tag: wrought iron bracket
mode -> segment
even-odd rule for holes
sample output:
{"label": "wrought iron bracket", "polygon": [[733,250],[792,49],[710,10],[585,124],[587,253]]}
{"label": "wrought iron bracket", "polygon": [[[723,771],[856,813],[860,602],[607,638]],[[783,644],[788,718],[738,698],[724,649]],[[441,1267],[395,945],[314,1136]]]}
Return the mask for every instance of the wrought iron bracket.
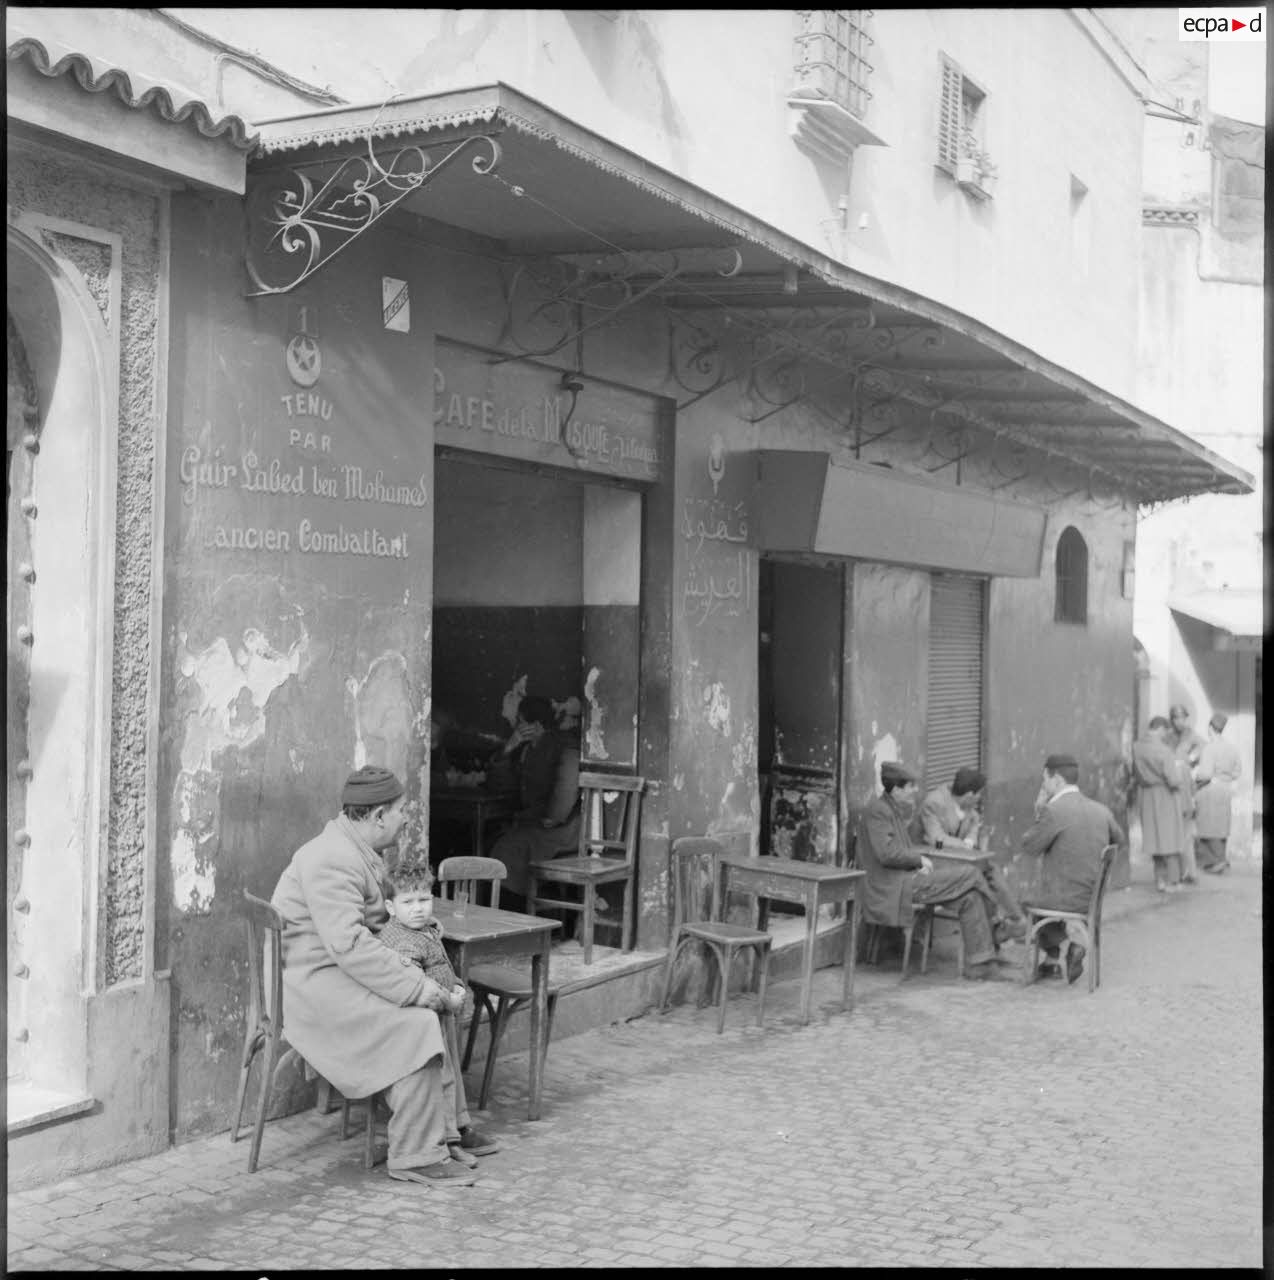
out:
{"label": "wrought iron bracket", "polygon": [[[249,230],[244,266],[254,287],[244,296],[255,297],[287,293],[306,281],[408,197],[424,189],[468,151],[476,151],[471,160],[474,172],[483,176],[493,173],[502,158],[499,142],[491,135],[474,135],[461,140],[436,161],[424,148],[412,144],[386,156],[377,156],[369,136],[366,155],[347,156],[320,185],[299,169],[290,170],[281,188],[276,176],[256,187],[248,206]],[[286,266],[278,283],[265,278],[275,264]],[[262,200],[270,207],[261,211]]]}

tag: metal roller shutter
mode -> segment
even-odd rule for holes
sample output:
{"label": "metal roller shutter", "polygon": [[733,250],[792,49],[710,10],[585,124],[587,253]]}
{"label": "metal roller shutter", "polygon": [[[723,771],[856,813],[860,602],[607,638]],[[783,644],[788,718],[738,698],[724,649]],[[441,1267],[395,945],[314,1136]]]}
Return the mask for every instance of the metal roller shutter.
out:
{"label": "metal roller shutter", "polygon": [[930,641],[924,782],[927,789],[949,781],[961,766],[981,767],[984,658],[985,582],[979,578],[934,573],[931,577]]}

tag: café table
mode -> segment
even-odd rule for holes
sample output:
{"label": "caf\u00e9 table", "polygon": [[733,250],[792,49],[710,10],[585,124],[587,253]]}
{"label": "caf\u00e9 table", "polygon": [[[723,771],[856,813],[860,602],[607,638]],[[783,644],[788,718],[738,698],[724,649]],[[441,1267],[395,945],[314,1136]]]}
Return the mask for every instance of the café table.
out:
{"label": "caf\u00e9 table", "polygon": [[434,898],[434,915],[441,926],[443,940],[461,982],[467,984],[467,974],[472,964],[528,953],[531,957],[530,1054],[528,1120],[539,1120],[548,1031],[547,1004],[551,934],[562,922],[548,918],[468,904],[458,914],[455,901]]}
{"label": "caf\u00e9 table", "polygon": [[[756,896],[756,927],[764,931],[768,925],[770,899],[803,905],[806,922],[803,958],[801,1006],[802,1022],[809,1022],[816,933],[819,907],[825,903],[846,904],[845,949],[842,956],[843,978],[841,1009],[847,1008],[852,999],[861,908],[858,885],[866,877],[863,870],[778,857],[725,853],[719,857],[718,911],[723,918],[729,889]],[[754,969],[752,986],[757,987],[757,976]]]}
{"label": "caf\u00e9 table", "polygon": [[518,802],[516,795],[505,792],[492,792],[476,785],[431,786],[430,795],[431,816],[469,828],[471,832],[472,852],[473,856],[484,856],[484,829],[496,820],[511,819],[516,811]]}

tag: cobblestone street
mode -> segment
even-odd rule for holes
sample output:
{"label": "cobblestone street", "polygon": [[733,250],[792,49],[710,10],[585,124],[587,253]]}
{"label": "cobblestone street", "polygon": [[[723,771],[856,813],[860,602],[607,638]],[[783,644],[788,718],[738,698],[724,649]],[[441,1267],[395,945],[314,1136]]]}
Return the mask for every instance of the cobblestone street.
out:
{"label": "cobblestone street", "polygon": [[732,998],[724,1035],[716,1036],[714,1012],[686,1006],[552,1044],[541,1123],[525,1121],[525,1058],[502,1059],[486,1127],[504,1140],[474,1188],[440,1192],[363,1171],[359,1139],[337,1140],[338,1115],[302,1114],[267,1126],[260,1172],[246,1174],[247,1143],[232,1146],[224,1133],[151,1158],[9,1197],[10,1269],[161,1269],[728,1265],[1123,1266],[1261,1266],[1262,1054],[1261,878],[1250,866],[1177,895],[1155,896],[1142,869],[1133,888],[1110,895],[1101,987],[956,982],[949,951],[937,946],[927,975],[898,984],[896,967],[860,967],[856,1007],[848,1016],[835,1009],[840,971],[818,972],[811,1025],[797,1023],[798,980],[773,983],[764,1028],[755,1028],[753,997]]}

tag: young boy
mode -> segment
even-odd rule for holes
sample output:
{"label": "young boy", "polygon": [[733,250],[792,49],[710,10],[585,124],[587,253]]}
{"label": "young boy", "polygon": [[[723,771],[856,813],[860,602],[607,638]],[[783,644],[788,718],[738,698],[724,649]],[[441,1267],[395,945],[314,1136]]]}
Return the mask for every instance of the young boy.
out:
{"label": "young boy", "polygon": [[467,1005],[472,1016],[472,1004],[467,988],[460,983],[448,959],[441,937],[441,927],[433,915],[432,873],[426,862],[407,862],[389,871],[384,891],[389,918],[377,935],[380,941],[398,953],[404,964],[419,966],[446,994],[449,1011],[438,1014],[456,1078],[456,1126],[460,1134],[460,1142],[451,1146],[452,1157],[470,1166],[477,1164],[474,1158],[498,1152],[498,1144],[471,1125],[461,1076],[457,1018]]}

